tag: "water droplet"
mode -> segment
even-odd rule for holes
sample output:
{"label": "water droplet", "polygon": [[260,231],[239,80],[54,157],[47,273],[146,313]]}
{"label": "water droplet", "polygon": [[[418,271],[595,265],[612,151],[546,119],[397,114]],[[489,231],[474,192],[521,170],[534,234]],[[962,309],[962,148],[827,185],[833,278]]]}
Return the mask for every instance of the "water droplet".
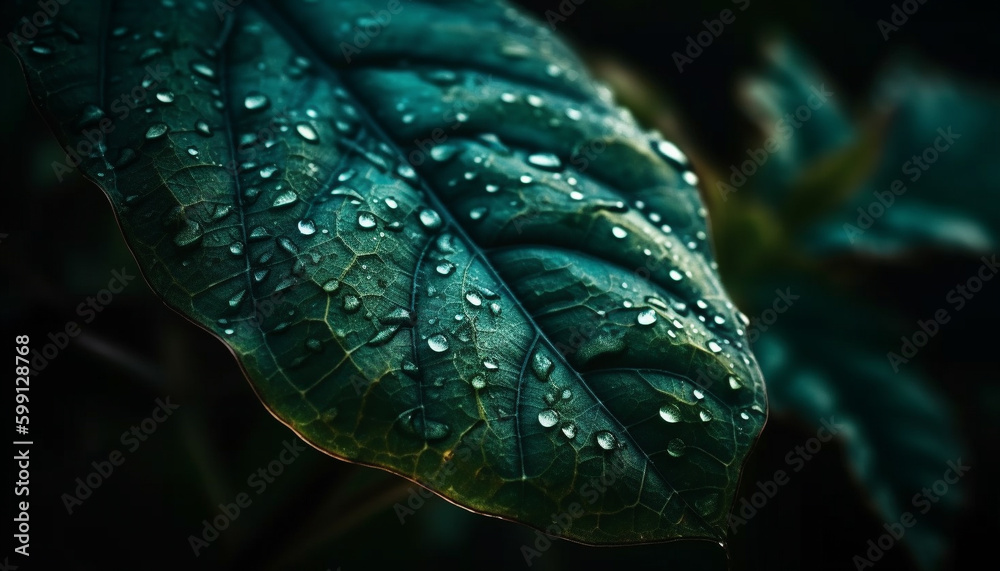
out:
{"label": "water droplet", "polygon": [[742,383],[734,376],[728,376],[728,380],[730,387],[734,390],[738,390],[743,387]]}
{"label": "water droplet", "polygon": [[421,211],[419,215],[419,220],[424,227],[431,230],[440,228],[442,222],[439,214],[435,210],[427,208]]}
{"label": "water droplet", "polygon": [[299,196],[291,190],[286,190],[286,191],[277,196],[273,202],[271,207],[281,207],[289,205],[297,201]]}
{"label": "water droplet", "polygon": [[571,439],[575,438],[577,431],[576,425],[572,422],[564,424],[561,428],[562,433],[565,437]]}
{"label": "water droplet", "polygon": [[665,141],[657,141],[653,142],[654,149],[664,157],[672,161],[681,165],[684,165],[688,163],[688,159],[684,153],[674,144],[671,142],[663,140]]}
{"label": "water droplet", "polygon": [[371,229],[375,227],[377,223],[375,216],[371,213],[367,212],[363,212],[358,215],[358,225],[363,229]]}
{"label": "water droplet", "polygon": [[701,400],[704,398],[704,394],[701,390],[697,389],[696,389],[694,390],[693,391],[693,395],[696,399]]}
{"label": "water droplet", "polygon": [[552,361],[541,352],[540,351],[535,353],[532,359],[532,367],[533,371],[538,378],[543,381],[547,381],[549,377],[554,369],[554,365]]}
{"label": "water droplet", "polygon": [[530,94],[525,97],[527,103],[533,107],[538,108],[543,107],[544,101],[539,95]]}
{"label": "water droplet", "polygon": [[236,241],[232,243],[229,248],[231,253],[234,255],[241,256],[244,252],[244,246],[243,242]]}
{"label": "water droplet", "polygon": [[629,234],[625,230],[615,225],[612,229],[612,233],[615,238],[621,239],[625,238]]}
{"label": "water droplet", "polygon": [[211,128],[207,122],[203,120],[198,120],[195,124],[195,130],[200,134],[206,136],[211,136],[212,134]]}
{"label": "water droplet", "polygon": [[483,363],[484,367],[489,371],[496,371],[499,369],[499,365],[498,365],[494,362],[490,360],[484,360]]}
{"label": "water droplet", "polygon": [[448,261],[443,261],[437,265],[436,270],[437,273],[443,276],[450,275],[455,269],[455,265]]}
{"label": "water droplet", "polygon": [[335,292],[339,287],[340,283],[336,280],[329,280],[322,285],[322,289],[326,292],[331,293]]}
{"label": "water droplet", "polygon": [[577,191],[571,191],[569,195],[571,199],[576,200],[578,201],[583,199],[585,197],[584,196],[581,192]]}
{"label": "water droplet", "polygon": [[476,375],[471,379],[471,384],[475,390],[479,390],[484,389],[487,383],[485,378],[481,375]]}
{"label": "water droplet", "polygon": [[554,409],[544,409],[538,413],[538,420],[541,425],[546,428],[549,428],[557,424],[559,420],[559,415]]}
{"label": "water droplet", "polygon": [[122,149],[119,157],[115,164],[115,168],[123,168],[128,165],[132,163],[137,157],[137,155],[133,149],[127,147]]}
{"label": "water droplet", "polygon": [[478,307],[482,305],[482,301],[481,297],[477,294],[473,292],[468,292],[465,297],[468,302],[473,305]]}
{"label": "water droplet", "polygon": [[641,325],[651,325],[655,323],[657,319],[657,315],[653,309],[648,309],[639,313],[637,317],[637,322]]}
{"label": "water droplet", "polygon": [[355,312],[359,309],[361,304],[359,298],[353,295],[345,295],[343,302],[343,307],[346,312],[351,313]]}
{"label": "water droplet", "polygon": [[692,186],[697,186],[699,179],[695,173],[691,171],[687,171],[681,176],[685,181]]}
{"label": "water droplet", "polygon": [[700,419],[704,422],[708,422],[712,420],[713,417],[710,411],[706,410],[702,409],[704,410],[699,411],[699,415]]}
{"label": "water droplet", "polygon": [[684,455],[686,450],[686,446],[684,442],[679,438],[674,438],[668,443],[667,450],[670,455],[674,457],[679,457]]}
{"label": "water droplet", "polygon": [[419,409],[412,409],[401,414],[399,418],[400,424],[400,428],[408,433],[416,435],[429,441],[437,441],[445,438],[451,433],[451,428],[446,424],[436,421],[424,418],[424,415],[419,412]]}
{"label": "water droplet", "polygon": [[600,431],[595,434],[595,439],[598,445],[601,448],[605,450],[613,450],[617,445],[617,439],[610,431]]}
{"label": "water droplet", "polygon": [[242,289],[231,297],[228,301],[229,306],[233,308],[237,308],[241,303],[246,293],[246,289]]}
{"label": "water droplet", "polygon": [[565,112],[566,116],[571,120],[576,121],[580,120],[583,116],[582,112],[576,109],[572,108],[567,108]]}
{"label": "water droplet", "polygon": [[427,339],[428,345],[432,351],[440,353],[447,351],[449,347],[449,343],[446,337],[441,334],[437,334]]}
{"label": "water droplet", "polygon": [[490,309],[491,313],[495,316],[500,316],[502,311],[502,309],[498,302],[492,302],[490,305]]}
{"label": "water droplet", "polygon": [[203,235],[203,228],[199,222],[192,220],[185,220],[185,226],[174,236],[174,243],[179,247],[188,247],[197,244],[201,239]]}
{"label": "water droplet", "polygon": [[301,122],[296,125],[296,131],[302,138],[311,143],[316,143],[320,140],[318,134],[313,126],[307,122]]}
{"label": "water droplet", "polygon": [[708,346],[709,349],[714,353],[718,353],[722,351],[722,348],[716,341],[712,340],[714,341],[709,341]]}
{"label": "water droplet", "polygon": [[476,221],[480,220],[485,217],[488,212],[488,207],[478,207],[472,209],[469,214],[470,220]]}
{"label": "water droplet", "polygon": [[452,145],[444,144],[439,144],[431,149],[430,154],[432,159],[439,162],[442,162],[454,157],[458,150],[458,148]]}
{"label": "water droplet", "polygon": [[94,104],[87,104],[84,108],[78,121],[77,126],[81,128],[98,123],[104,116],[103,110]]}
{"label": "water droplet", "polygon": [[745,420],[749,420],[750,417],[749,416],[746,412],[741,412],[740,415],[741,419]]}
{"label": "water droplet", "polygon": [[528,162],[533,165],[540,168],[554,171],[559,170],[562,166],[561,160],[556,155],[549,153],[536,153],[528,156]]}
{"label": "water droplet", "polygon": [[314,221],[309,219],[299,221],[297,226],[300,233],[306,236],[313,235],[316,231],[316,227]]}
{"label": "water droplet", "polygon": [[153,140],[161,137],[169,131],[169,127],[164,123],[155,123],[149,127],[145,135],[146,139]]}
{"label": "water droplet", "polygon": [[292,287],[297,284],[297,279],[291,276],[286,276],[280,280],[276,286],[274,291],[275,293]]}
{"label": "water droplet", "polygon": [[442,85],[446,85],[454,83],[458,77],[452,70],[435,70],[427,73],[426,78],[432,82]]}
{"label": "water droplet", "polygon": [[670,278],[675,281],[681,281],[683,278],[683,276],[679,271],[675,270],[670,270],[669,275]]}
{"label": "water droplet", "polygon": [[175,98],[173,92],[167,91],[161,91],[156,94],[157,100],[163,103],[172,103]]}
{"label": "water droplet", "polygon": [[680,411],[677,406],[672,404],[663,405],[659,410],[659,414],[663,420],[669,423],[678,423],[681,419]]}
{"label": "water droplet", "polygon": [[256,91],[252,91],[247,94],[244,100],[244,105],[247,110],[254,111],[264,110],[270,103],[268,98],[263,94]]}
{"label": "water droplet", "polygon": [[212,80],[216,79],[216,74],[214,69],[208,64],[204,62],[192,62],[191,67],[192,71],[197,74],[207,79]]}

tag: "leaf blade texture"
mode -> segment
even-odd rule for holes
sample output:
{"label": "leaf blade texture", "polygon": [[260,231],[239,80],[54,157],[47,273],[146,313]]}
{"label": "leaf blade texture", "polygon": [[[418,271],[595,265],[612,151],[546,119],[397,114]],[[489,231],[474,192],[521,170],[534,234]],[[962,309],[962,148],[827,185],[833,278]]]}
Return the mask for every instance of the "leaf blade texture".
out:
{"label": "leaf blade texture", "polygon": [[82,155],[80,169],[106,192],[144,275],[166,303],[228,344],[264,405],[305,440],[336,457],[385,469],[414,480],[460,506],[545,529],[559,513],[572,516],[559,535],[587,544],[619,544],[697,537],[722,541],[742,465],[767,416],[763,380],[744,337],[745,319],[728,300],[716,274],[691,162],[672,144],[644,131],[591,80],[578,60],[548,29],[501,2],[401,2],[395,14],[379,2],[248,2],[218,13],[208,3],[169,1],[146,4],[79,0],[63,7],[37,37],[16,46],[33,93],[61,140]]}

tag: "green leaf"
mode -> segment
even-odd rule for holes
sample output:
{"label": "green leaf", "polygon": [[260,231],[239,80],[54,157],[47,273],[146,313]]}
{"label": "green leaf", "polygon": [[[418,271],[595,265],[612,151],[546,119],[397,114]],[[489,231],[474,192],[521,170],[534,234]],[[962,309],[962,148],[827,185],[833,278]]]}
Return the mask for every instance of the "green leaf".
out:
{"label": "green leaf", "polygon": [[780,214],[783,226],[794,232],[810,227],[818,220],[851,198],[865,181],[877,163],[880,126],[874,125],[856,141],[839,150],[828,153],[805,168],[791,185]]}
{"label": "green leaf", "polygon": [[741,316],[726,297],[713,268],[702,207],[684,156],[671,144],[644,132],[590,80],[575,57],[543,27],[501,2],[245,2],[237,7],[203,2],[114,3],[79,0],[64,6],[31,43],[16,44],[33,94],[63,142],[83,155],[81,169],[107,193],[145,277],[165,302],[230,346],[267,409],[311,444],[338,458],[383,468],[427,486],[457,504],[591,544],[615,544],[687,537],[722,540],[742,464],[765,420],[763,379],[745,341]]}
{"label": "green leaf", "polygon": [[[951,463],[963,457],[964,443],[958,434],[955,418],[944,397],[930,383],[916,362],[893,365],[887,354],[890,350],[899,353],[898,321],[889,319],[884,309],[869,306],[837,294],[818,282],[800,281],[790,289],[802,297],[763,334],[754,346],[768,380],[768,395],[772,413],[796,415],[819,428],[824,420],[840,426],[838,437],[843,440],[850,466],[863,484],[882,522],[897,523],[906,511],[918,520],[901,541],[911,550],[923,569],[939,569],[946,547],[947,530],[955,526],[955,518],[963,500],[964,483],[953,487],[930,507],[929,500],[914,496],[941,478]],[[858,544],[860,554],[865,546]]]}
{"label": "green leaf", "polygon": [[[1000,121],[1000,98],[997,93],[927,71],[911,61],[895,61],[885,68],[861,119],[854,122],[843,110],[850,103],[839,89],[829,85],[796,46],[784,40],[769,45],[767,68],[745,81],[741,93],[745,113],[777,144],[748,179],[745,190],[784,212],[782,222],[803,235],[803,244],[810,254],[822,256],[850,252],[883,258],[897,257],[928,249],[977,254],[993,251],[1000,236],[1000,218],[997,209],[981,208],[983,193],[997,189],[999,180],[991,164],[993,125]],[[824,84],[833,94],[821,105],[809,105],[810,98]],[[792,122],[794,113],[808,107],[800,116],[808,119]],[[764,149],[763,141],[750,146]]]}
{"label": "green leaf", "polygon": [[750,144],[756,160],[749,153],[742,158],[758,163],[760,168],[736,164],[744,173],[749,172],[747,188],[773,206],[778,207],[786,202],[788,193],[794,189],[794,183],[803,177],[805,169],[823,161],[828,154],[838,152],[856,142],[856,132],[843,108],[847,103],[845,94],[825,78],[802,50],[788,39],[782,37],[767,44],[763,54],[765,62],[764,68],[748,77],[741,83],[740,102],[749,119],[757,125],[763,136]]}
{"label": "green leaf", "polygon": [[[912,63],[896,62],[887,69],[874,97],[878,106],[889,111],[892,118],[887,134],[879,167],[860,192],[825,224],[815,229],[809,239],[812,250],[823,254],[853,251],[880,257],[891,257],[931,250],[976,255],[995,251],[1000,237],[1000,211],[995,208],[983,208],[984,201],[991,201],[1000,187],[1000,178],[992,166],[996,124],[1000,121],[1000,97],[998,93],[922,70]],[[905,190],[894,193],[890,190],[898,180]],[[845,227],[845,222],[853,227],[849,232]]]}

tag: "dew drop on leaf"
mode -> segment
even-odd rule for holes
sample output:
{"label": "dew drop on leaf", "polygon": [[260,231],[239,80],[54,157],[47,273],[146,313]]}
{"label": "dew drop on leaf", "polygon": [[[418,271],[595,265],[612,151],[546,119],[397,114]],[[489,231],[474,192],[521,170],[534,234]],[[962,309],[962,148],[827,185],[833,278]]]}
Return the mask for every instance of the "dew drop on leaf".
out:
{"label": "dew drop on leaf", "polygon": [[421,223],[425,228],[433,230],[441,227],[441,219],[439,214],[434,209],[425,209],[420,212],[419,217]]}
{"label": "dew drop on leaf", "polygon": [[683,456],[686,450],[686,446],[684,442],[679,438],[672,438],[668,444],[667,449],[668,453],[673,457],[678,457]]}
{"label": "dew drop on leaf", "polygon": [[548,428],[556,425],[559,420],[559,415],[554,409],[544,409],[538,413],[538,421],[543,427]]}
{"label": "dew drop on leaf", "polygon": [[676,423],[680,421],[681,417],[680,411],[676,405],[670,404],[660,407],[659,414],[663,420],[669,423]]}
{"label": "dew drop on leaf", "polygon": [[539,379],[546,382],[554,368],[553,362],[547,357],[539,351],[535,353],[532,359],[532,370]]}
{"label": "dew drop on leaf", "polygon": [[358,215],[358,225],[363,229],[373,229],[376,225],[376,218],[372,213],[364,212]]}
{"label": "dew drop on leaf", "polygon": [[440,353],[447,351],[449,347],[449,343],[446,337],[441,334],[437,334],[430,337],[427,341],[428,345],[432,351]]}
{"label": "dew drop on leaf", "polygon": [[254,111],[258,111],[267,108],[270,102],[268,98],[263,94],[259,92],[254,91],[248,93],[244,99],[244,105],[247,110]]}
{"label": "dew drop on leaf", "polygon": [[657,318],[655,311],[652,309],[647,309],[640,312],[637,317],[637,322],[641,325],[647,326],[652,325],[656,322]]}
{"label": "dew drop on leaf", "polygon": [[156,123],[150,126],[146,132],[145,137],[146,139],[151,140],[157,139],[165,135],[169,131],[169,127],[164,123],[160,122],[161,123]]}
{"label": "dew drop on leaf", "polygon": [[595,433],[595,440],[599,447],[605,450],[613,450],[617,445],[617,439],[611,432],[604,430]]}
{"label": "dew drop on leaf", "polygon": [[314,221],[310,219],[298,221],[297,227],[299,231],[302,235],[308,236],[313,235],[316,231],[316,227]]}

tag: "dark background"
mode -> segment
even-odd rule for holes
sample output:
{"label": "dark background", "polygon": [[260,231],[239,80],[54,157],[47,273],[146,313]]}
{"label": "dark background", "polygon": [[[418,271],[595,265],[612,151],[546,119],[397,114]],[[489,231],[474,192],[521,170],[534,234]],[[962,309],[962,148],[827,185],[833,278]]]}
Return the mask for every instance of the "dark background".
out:
{"label": "dark background", "polygon": [[[41,568],[44,560],[72,569],[361,569],[392,563],[438,562],[472,568],[522,569],[521,545],[534,542],[535,532],[519,525],[470,514],[434,496],[401,526],[392,505],[407,501],[412,485],[376,470],[348,465],[308,448],[199,558],[193,558],[186,539],[239,492],[248,491],[247,476],[274,459],[293,435],[259,404],[225,346],[161,304],[138,277],[40,374],[32,378],[31,559],[9,558],[23,569]],[[681,75],[670,56],[731,2],[585,1],[557,27],[627,100],[637,102],[636,115],[662,129],[707,164],[731,165],[758,134],[737,103],[736,88],[744,73],[760,65],[760,46],[768,39],[783,34],[808,53],[837,87],[849,109],[864,107],[871,87],[887,64],[902,55],[914,56],[958,79],[996,89],[999,46],[994,7],[930,0],[885,42],[875,22],[890,15],[892,2],[804,2],[755,0]],[[112,270],[126,268],[138,275],[103,193],[75,173],[59,183],[48,165],[62,153],[27,97],[18,66],[9,50],[0,50],[4,95],[0,170],[5,176],[0,222],[0,279],[4,335],[29,334],[34,345],[77,316],[75,306],[107,285]],[[995,411],[1000,412],[995,350],[998,293],[986,293],[976,314],[962,314],[920,359],[954,414],[959,433],[980,464],[959,484],[965,492],[963,506],[941,531],[948,548],[944,569],[961,569],[990,560],[998,521]],[[881,533],[882,520],[847,461],[842,443],[827,445],[730,543],[732,569],[851,569],[851,558]],[[975,272],[976,258],[932,253],[897,265],[862,263],[863,289],[871,299],[893,305],[915,321],[956,281]],[[691,542],[624,548],[591,548],[557,541],[531,568],[569,569],[599,565],[694,569],[725,569],[726,553],[714,544]],[[149,415],[157,398],[168,397],[181,407],[69,516],[60,498],[121,445],[120,434]],[[745,488],[783,466],[786,452],[815,433],[795,415],[772,415],[743,475]],[[875,565],[880,569],[912,569],[916,564],[906,547],[897,546]],[[541,17],[560,3],[552,0],[518,2]],[[997,200],[984,191],[981,209],[997,209]]]}

